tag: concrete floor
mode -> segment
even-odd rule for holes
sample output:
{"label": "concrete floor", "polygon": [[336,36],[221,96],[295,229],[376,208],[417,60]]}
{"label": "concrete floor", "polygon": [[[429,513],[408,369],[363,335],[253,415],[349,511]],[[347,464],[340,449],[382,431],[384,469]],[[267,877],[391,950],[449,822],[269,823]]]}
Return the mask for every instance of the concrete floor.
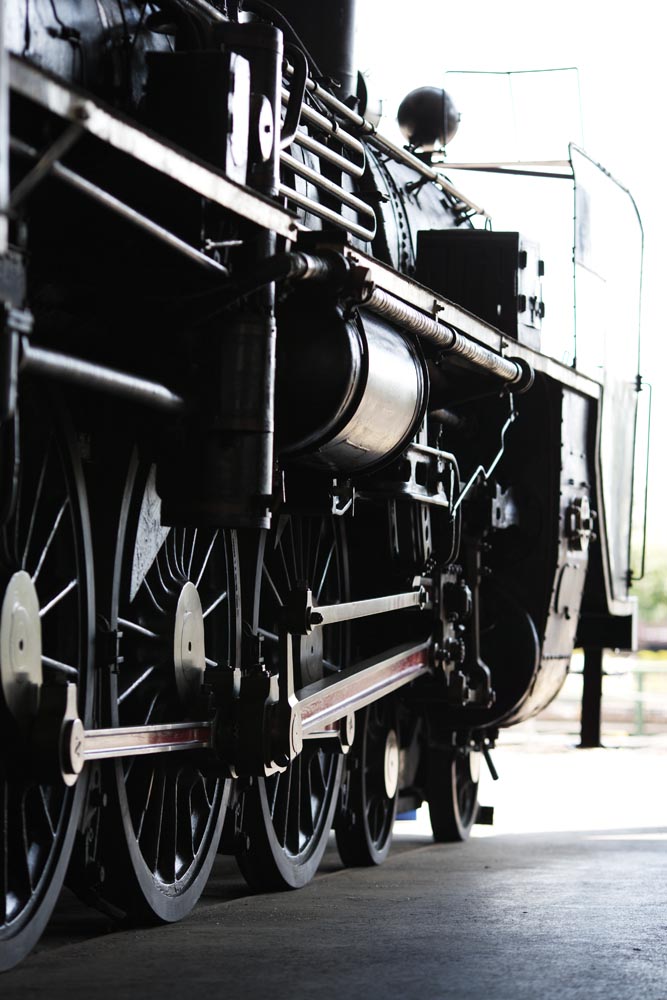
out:
{"label": "concrete floor", "polygon": [[535,742],[528,737],[498,751],[495,759],[504,781],[483,787],[482,801],[495,797],[496,826],[480,829],[467,845],[435,846],[429,842],[424,819],[402,825],[390,858],[379,870],[343,870],[332,846],[315,881],[301,892],[269,896],[250,896],[231,861],[220,858],[203,901],[189,919],[178,925],[142,931],[118,930],[65,894],[52,924],[36,952],[19,969],[0,978],[1,1000],[36,996],[122,1000],[150,996],[189,1000],[202,996],[233,1000],[316,998],[455,998],[459,1000],[568,1000],[581,997],[619,1000],[667,1000],[667,744],[660,742],[603,751],[577,751],[557,740]]}

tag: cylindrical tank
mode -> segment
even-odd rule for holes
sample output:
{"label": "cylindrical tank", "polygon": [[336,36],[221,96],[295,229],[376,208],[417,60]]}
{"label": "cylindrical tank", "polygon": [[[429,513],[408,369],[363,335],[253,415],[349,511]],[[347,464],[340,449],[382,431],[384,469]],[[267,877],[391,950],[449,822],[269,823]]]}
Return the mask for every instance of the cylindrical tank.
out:
{"label": "cylindrical tank", "polygon": [[[325,3],[306,3],[301,0],[274,0],[273,6],[279,10],[307,47],[322,73],[335,80],[338,86],[336,94],[342,101],[357,93],[357,75],[354,52],[356,0],[329,0]],[[291,34],[287,30],[286,41],[292,41]],[[252,10],[252,4],[246,4],[246,9]]]}
{"label": "cylindrical tank", "polygon": [[353,319],[346,319],[338,308],[332,308],[316,316],[310,312],[281,325],[278,340],[278,365],[276,425],[279,453],[286,459],[343,474],[365,473],[378,467],[399,453],[410,441],[423,418],[427,397],[427,374],[424,362],[416,346],[401,333],[383,320],[363,311]]}

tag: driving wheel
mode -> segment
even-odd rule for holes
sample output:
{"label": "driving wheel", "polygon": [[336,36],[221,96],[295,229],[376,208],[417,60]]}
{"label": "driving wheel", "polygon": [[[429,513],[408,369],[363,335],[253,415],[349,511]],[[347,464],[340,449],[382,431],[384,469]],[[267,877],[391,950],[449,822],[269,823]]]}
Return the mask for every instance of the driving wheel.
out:
{"label": "driving wheel", "polygon": [[379,699],[357,714],[355,742],[346,760],[338,812],[335,824],[337,845],[342,861],[349,866],[368,866],[382,863],[389,854],[398,798],[400,746],[398,732],[398,717],[394,698]]}
{"label": "driving wheel", "polygon": [[449,842],[464,841],[468,839],[477,816],[478,808],[478,793],[481,754],[466,747],[434,749],[429,750],[428,765],[427,798],[434,841],[439,842]]}
{"label": "driving wheel", "polygon": [[25,383],[20,386],[19,414],[2,428],[3,464],[17,473],[13,487],[5,482],[6,495],[11,494],[0,533],[0,583],[2,598],[0,629],[0,972],[18,963],[36,942],[50,915],[63,882],[82,805],[85,780],[69,788],[57,774],[46,777],[41,766],[30,767],[31,730],[41,729],[40,706],[75,690],[78,716],[90,726],[93,604],[92,565],[88,512],[81,468],[71,430],[43,387]]}
{"label": "driving wheel", "polygon": [[[324,852],[332,825],[342,773],[342,756],[306,740],[303,751],[284,772],[256,779],[245,795],[243,819],[244,837],[237,855],[240,868],[249,885],[257,891],[300,888],[314,876]],[[339,518],[323,518],[282,514],[275,519],[275,525],[260,543],[254,631],[263,638],[265,664],[272,673],[278,673],[278,636],[281,610],[291,589],[299,582],[308,582],[315,606],[346,601],[348,582],[347,557],[344,530]],[[343,668],[347,663],[348,627],[343,623],[315,630],[301,640],[301,673],[294,679],[297,689]]]}
{"label": "driving wheel", "polygon": [[[160,724],[202,719],[201,686],[205,669],[228,670],[238,663],[239,615],[236,534],[226,530],[164,527],[160,520],[161,503],[155,487],[155,469],[134,457],[131,462],[120,521],[114,575],[111,616],[119,633],[117,668],[109,676],[109,725],[118,726]],[[102,855],[106,878],[99,892],[104,902],[113,904],[135,921],[175,921],[186,915],[198,901],[216,855],[230,784],[208,769],[206,759],[191,751],[123,758],[109,763],[105,778],[114,807],[103,828]]]}

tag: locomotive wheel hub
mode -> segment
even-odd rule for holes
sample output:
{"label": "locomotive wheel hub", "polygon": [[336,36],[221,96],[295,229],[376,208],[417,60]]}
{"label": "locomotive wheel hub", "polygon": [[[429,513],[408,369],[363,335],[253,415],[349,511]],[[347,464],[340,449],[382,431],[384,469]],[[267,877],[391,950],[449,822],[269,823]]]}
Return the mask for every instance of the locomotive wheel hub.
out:
{"label": "locomotive wheel hub", "polygon": [[315,629],[308,635],[299,637],[299,669],[300,685],[305,686],[322,678],[323,670],[323,636],[322,629]]}
{"label": "locomotive wheel hub", "polygon": [[474,783],[478,783],[480,779],[482,752],[471,750],[469,754],[469,766],[471,779]]}
{"label": "locomotive wheel hub", "polygon": [[12,576],[6,589],[0,614],[0,676],[5,704],[16,720],[21,721],[31,718],[37,711],[42,680],[42,640],[39,602],[32,579],[26,571],[19,571]]}
{"label": "locomotive wheel hub", "polygon": [[396,793],[398,785],[399,775],[399,746],[396,732],[393,728],[388,731],[385,744],[384,765],[384,780],[386,795],[388,799],[392,799]]}
{"label": "locomotive wheel hub", "polygon": [[205,653],[204,621],[201,603],[196,586],[191,582],[187,582],[181,590],[176,609],[174,635],[174,660],[175,676],[178,693],[185,705],[195,702],[200,691],[206,664]]}

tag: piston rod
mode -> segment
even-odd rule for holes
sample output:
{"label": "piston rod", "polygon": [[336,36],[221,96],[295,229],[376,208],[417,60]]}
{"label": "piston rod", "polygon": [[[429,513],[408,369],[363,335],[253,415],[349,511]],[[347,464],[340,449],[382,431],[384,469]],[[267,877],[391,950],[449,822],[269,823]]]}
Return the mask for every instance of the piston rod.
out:
{"label": "piston rod", "polygon": [[327,625],[393,611],[414,607],[424,608],[427,604],[427,596],[424,587],[419,590],[383,597],[319,607],[310,610],[309,622],[311,626]]}
{"label": "piston rod", "polygon": [[166,411],[177,413],[184,411],[185,403],[183,399],[163,385],[78,358],[38,347],[33,347],[25,338],[22,343],[21,369],[39,375],[45,375],[67,382],[109,393],[146,405]]}

